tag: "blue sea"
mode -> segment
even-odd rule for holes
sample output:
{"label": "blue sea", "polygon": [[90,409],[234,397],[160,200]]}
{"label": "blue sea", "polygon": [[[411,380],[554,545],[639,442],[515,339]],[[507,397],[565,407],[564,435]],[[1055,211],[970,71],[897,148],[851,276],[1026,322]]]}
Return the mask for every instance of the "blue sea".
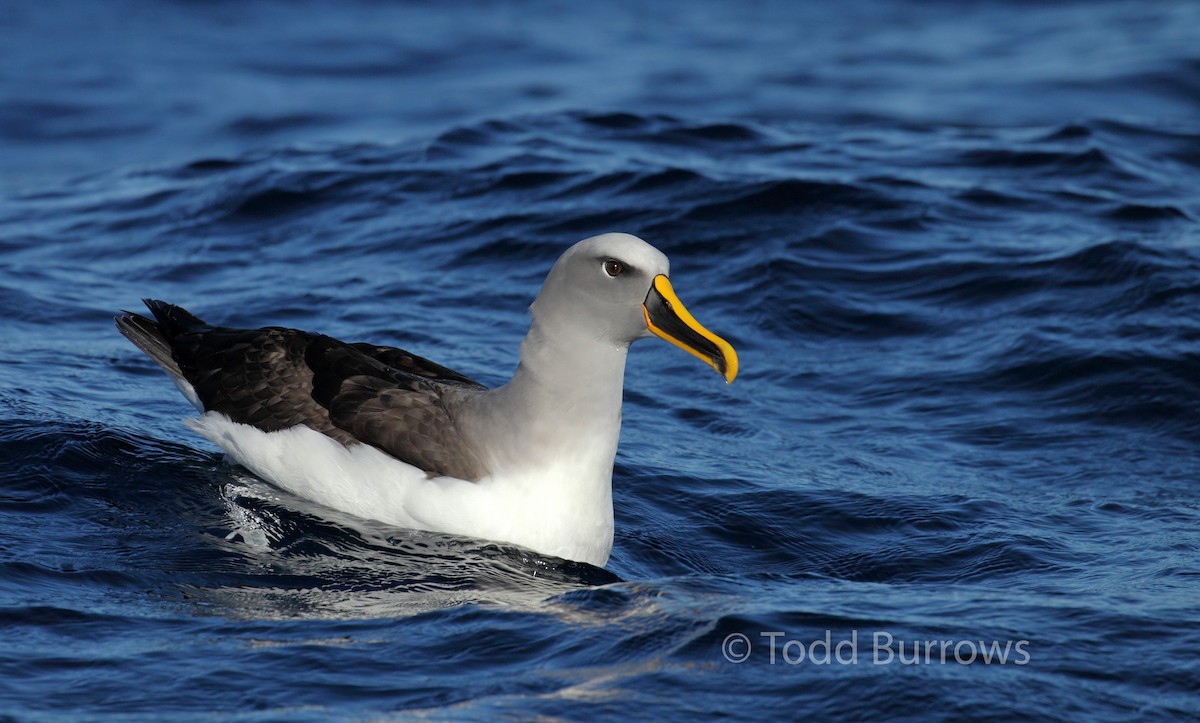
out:
{"label": "blue sea", "polygon": [[[8,0],[0,12],[0,720],[774,719],[1195,720],[1200,707],[1200,3],[1159,1],[615,2],[244,2]],[[183,305],[214,324],[289,326],[413,350],[494,387],[512,374],[534,294],[557,255],[577,240],[609,230],[635,233],[670,255],[674,287],[696,317],[739,349],[743,374],[730,386],[691,356],[655,339],[634,345],[627,368],[623,434],[614,475],[616,545],[606,570],[540,556],[512,546],[388,527],[299,500],[234,466],[180,423],[194,412],[161,372],[113,329],[112,316],[150,296]]]}

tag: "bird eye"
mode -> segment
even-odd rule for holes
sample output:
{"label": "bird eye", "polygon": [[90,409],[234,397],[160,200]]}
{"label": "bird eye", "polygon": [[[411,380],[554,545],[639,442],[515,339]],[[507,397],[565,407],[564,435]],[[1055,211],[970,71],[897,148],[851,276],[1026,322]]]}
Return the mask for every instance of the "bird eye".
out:
{"label": "bird eye", "polygon": [[619,262],[613,259],[609,259],[604,262],[604,271],[611,277],[615,277],[621,274],[625,267]]}

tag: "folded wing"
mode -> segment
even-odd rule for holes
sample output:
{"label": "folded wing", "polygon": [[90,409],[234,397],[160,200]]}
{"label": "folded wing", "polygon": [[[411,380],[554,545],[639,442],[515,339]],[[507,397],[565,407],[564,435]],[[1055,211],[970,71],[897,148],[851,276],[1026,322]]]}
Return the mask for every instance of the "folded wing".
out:
{"label": "folded wing", "polygon": [[361,343],[349,344],[329,337],[286,328],[236,329],[210,326],[181,308],[155,301],[146,301],[155,320],[128,313],[116,319],[119,330],[171,374],[190,384],[205,410],[219,412],[238,422],[270,432],[304,424],[345,444],[367,443],[432,475],[477,480],[488,474],[472,444],[461,435],[454,413],[463,397],[485,391],[485,387],[465,376],[401,349]]}

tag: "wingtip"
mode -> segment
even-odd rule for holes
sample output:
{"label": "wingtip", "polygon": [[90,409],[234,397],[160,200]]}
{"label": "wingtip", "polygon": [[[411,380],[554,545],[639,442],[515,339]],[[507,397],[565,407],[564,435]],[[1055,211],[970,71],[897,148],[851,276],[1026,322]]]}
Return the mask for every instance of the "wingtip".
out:
{"label": "wingtip", "polygon": [[206,328],[208,324],[182,307],[156,299],[144,298],[143,302],[149,310],[162,331],[167,338],[172,338],[181,333]]}
{"label": "wingtip", "polygon": [[119,330],[129,326],[133,323],[132,319],[138,315],[127,310],[122,309],[119,314],[115,315],[112,320]]}
{"label": "wingtip", "polygon": [[158,309],[170,307],[170,305],[163,301],[147,297],[143,297],[141,300],[144,305],[153,313]]}

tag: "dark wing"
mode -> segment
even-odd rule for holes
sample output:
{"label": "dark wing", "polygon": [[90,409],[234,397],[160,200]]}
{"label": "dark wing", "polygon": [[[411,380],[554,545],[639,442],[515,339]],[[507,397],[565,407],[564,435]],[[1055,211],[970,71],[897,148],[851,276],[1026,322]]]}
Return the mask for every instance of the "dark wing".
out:
{"label": "dark wing", "polygon": [[476,481],[487,473],[470,444],[459,434],[453,414],[456,400],[486,388],[469,378],[404,350],[367,344],[348,344],[325,336],[279,327],[245,330],[209,326],[182,309],[161,302],[146,301],[156,318],[155,322],[129,313],[117,319],[118,328],[143,349],[169,348],[174,367],[151,354],[170,373],[183,377],[194,389],[205,409],[226,414],[232,420],[272,432],[303,424],[346,444],[367,443],[428,473]]}
{"label": "dark wing", "polygon": [[429,360],[412,354],[402,349],[362,343],[353,343],[346,345],[394,370],[414,376],[425,378],[444,384],[461,386],[481,391],[486,390],[485,386],[463,375]]}
{"label": "dark wing", "polygon": [[271,432],[303,424],[345,443],[354,441],[351,435],[333,425],[326,408],[312,397],[314,372],[305,363],[306,351],[318,336],[301,331],[279,328],[244,330],[211,327],[203,330],[181,334],[172,340],[173,357],[188,382],[192,385],[205,409],[226,414],[231,420]]}
{"label": "dark wing", "polygon": [[360,344],[346,344],[327,337],[318,337],[309,347],[306,359],[314,374],[313,398],[326,409],[333,424],[359,441],[370,444],[435,476],[449,476],[467,480],[478,480],[487,473],[474,448],[461,434],[456,421],[457,405],[467,396],[487,388],[464,376],[398,349]]}

